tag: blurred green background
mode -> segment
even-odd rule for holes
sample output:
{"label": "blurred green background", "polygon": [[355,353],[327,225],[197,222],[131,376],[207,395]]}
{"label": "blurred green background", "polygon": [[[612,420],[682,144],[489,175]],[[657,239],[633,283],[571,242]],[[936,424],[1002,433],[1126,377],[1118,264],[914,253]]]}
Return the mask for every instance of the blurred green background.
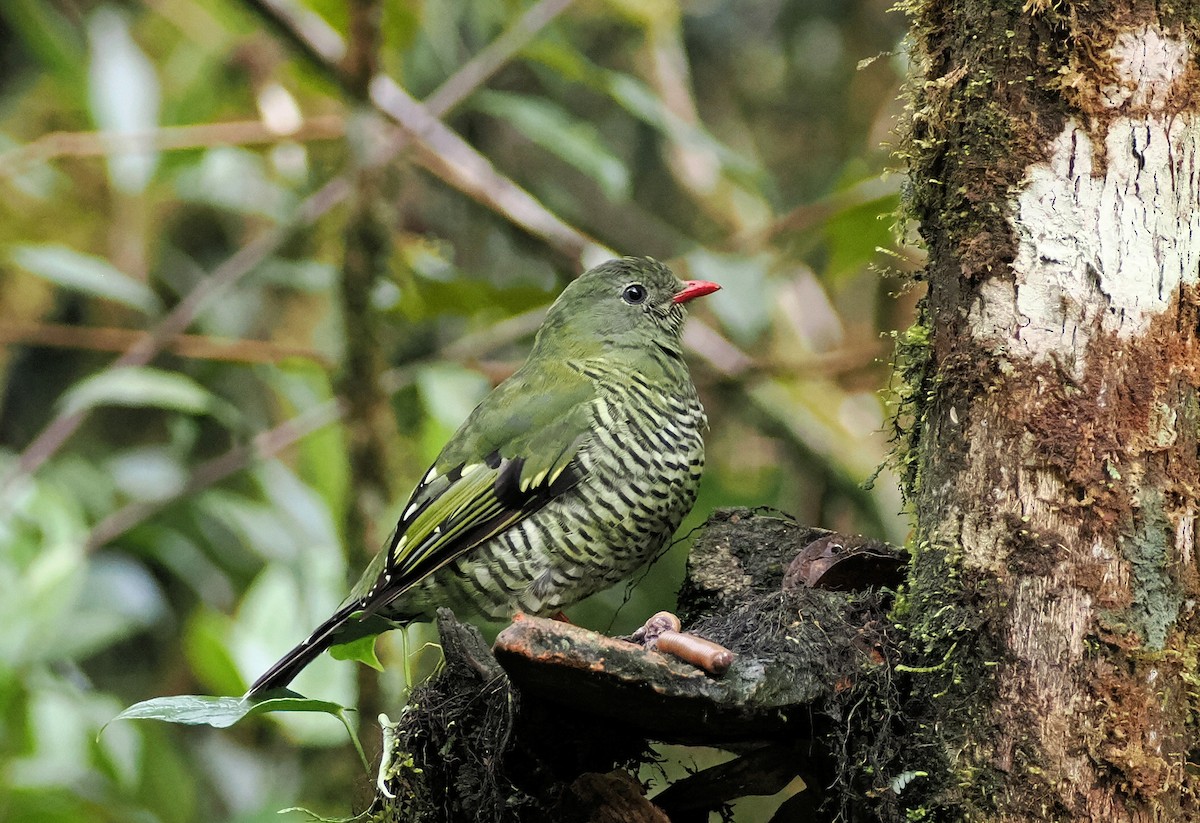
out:
{"label": "blurred green background", "polygon": [[[895,226],[901,176],[887,173],[891,135],[902,110],[904,20],[883,0],[600,0],[532,5],[525,0],[409,0],[381,3],[377,44],[357,33],[343,1],[278,2],[320,43],[366,48],[382,71],[419,100],[442,88],[447,131],[397,153],[394,125],[351,94],[257,10],[264,0],[8,0],[0,5],[0,712],[0,821],[266,821],[293,804],[340,816],[372,791],[339,723],[328,716],[271,716],[221,731],[122,721],[96,734],[123,707],[152,696],[183,693],[234,694],[338,604],[430,459],[482,395],[520,363],[542,310],[570,278],[611,250],[666,259],[681,275],[717,280],[725,288],[695,309],[687,337],[694,375],[709,414],[708,465],[700,499],[681,536],[718,505],[773,505],[808,523],[903,541],[907,527],[893,476],[863,487],[888,453],[891,333],[908,325],[917,295],[903,276],[921,263]],[[687,553],[684,540],[635,581],[574,608],[573,620],[602,630],[625,631],[672,602]],[[416,627],[406,637],[386,636],[380,702],[399,710],[406,675],[432,666],[434,634]],[[343,377],[348,356],[382,369],[384,420],[349,419],[335,397],[369,389]],[[323,658],[294,684],[304,693],[355,705],[359,667]],[[376,478],[361,478],[347,454],[365,437],[382,449]],[[361,243],[372,248],[365,282],[343,286]],[[348,287],[370,306],[346,321],[341,308]],[[455,170],[487,160],[497,174],[455,177]],[[741,820],[765,819],[770,803],[737,807]],[[493,70],[473,80],[459,70],[493,58]],[[368,512],[367,536],[352,534],[355,510]],[[504,200],[514,183],[534,199]]]}

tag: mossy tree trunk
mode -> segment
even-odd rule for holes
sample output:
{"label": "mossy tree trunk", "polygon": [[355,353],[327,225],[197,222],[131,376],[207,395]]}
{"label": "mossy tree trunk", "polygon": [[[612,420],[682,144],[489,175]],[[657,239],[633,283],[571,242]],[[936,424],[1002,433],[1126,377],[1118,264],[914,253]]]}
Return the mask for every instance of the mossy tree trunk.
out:
{"label": "mossy tree trunk", "polygon": [[921,775],[900,792],[900,806],[927,819],[1112,821],[1200,820],[1200,618],[1195,532],[1200,493],[1200,4],[1050,0],[915,0],[909,4],[917,69],[907,139],[912,211],[930,251],[923,316],[903,350],[912,423],[907,432],[907,492],[918,521],[918,545],[908,591],[896,610],[918,656],[909,668],[916,696],[907,766]]}

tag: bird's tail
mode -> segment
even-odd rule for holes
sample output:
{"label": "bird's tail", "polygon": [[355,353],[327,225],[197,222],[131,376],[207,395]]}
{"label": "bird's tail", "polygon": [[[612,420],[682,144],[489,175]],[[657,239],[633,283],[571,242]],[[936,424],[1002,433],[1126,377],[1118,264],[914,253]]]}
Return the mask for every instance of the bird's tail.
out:
{"label": "bird's tail", "polygon": [[244,697],[258,697],[270,690],[287,686],[298,674],[326,649],[339,641],[338,637],[339,631],[352,619],[352,615],[363,607],[356,600],[339,609],[311,633],[308,638],[288,652],[252,684]]}

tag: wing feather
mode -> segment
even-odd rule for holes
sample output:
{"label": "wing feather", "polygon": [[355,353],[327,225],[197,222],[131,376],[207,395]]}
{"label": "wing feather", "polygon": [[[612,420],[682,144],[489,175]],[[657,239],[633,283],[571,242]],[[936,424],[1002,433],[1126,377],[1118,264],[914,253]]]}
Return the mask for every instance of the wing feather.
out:
{"label": "wing feather", "polygon": [[596,387],[569,363],[531,361],[484,399],[446,446],[408,500],[385,548],[375,556],[343,605],[311,635],[282,658],[252,685],[247,695],[256,697],[286,684],[322,650],[347,638],[381,630],[375,624],[386,622],[373,617],[417,583],[530,516],[577,484],[584,477],[582,455],[590,442],[591,407]]}
{"label": "wing feather", "polygon": [[413,585],[529,516],[578,483],[584,473],[578,457],[589,441],[590,403],[595,397],[595,386],[577,370],[559,362],[528,365],[491,393],[460,428],[412,495],[385,551],[375,558],[347,602],[357,599],[364,616],[377,612]]}

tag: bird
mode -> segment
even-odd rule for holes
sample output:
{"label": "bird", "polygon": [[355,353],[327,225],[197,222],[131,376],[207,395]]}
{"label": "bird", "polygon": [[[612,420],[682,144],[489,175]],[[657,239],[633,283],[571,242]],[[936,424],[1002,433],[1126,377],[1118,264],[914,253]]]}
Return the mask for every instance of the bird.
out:
{"label": "bird", "polygon": [[524,365],[485,396],[449,441],[413,491],[393,532],[340,607],[253,683],[245,696],[253,699],[285,686],[328,647],[434,616],[439,607],[502,621],[519,611],[534,615],[559,615],[562,609],[629,576],[665,545],[694,504],[704,464],[703,434],[708,422],[683,355],[682,334],[687,302],[721,288],[706,280],[681,280],[664,264],[649,257],[623,257],[593,267],[568,284],[548,310]]}

